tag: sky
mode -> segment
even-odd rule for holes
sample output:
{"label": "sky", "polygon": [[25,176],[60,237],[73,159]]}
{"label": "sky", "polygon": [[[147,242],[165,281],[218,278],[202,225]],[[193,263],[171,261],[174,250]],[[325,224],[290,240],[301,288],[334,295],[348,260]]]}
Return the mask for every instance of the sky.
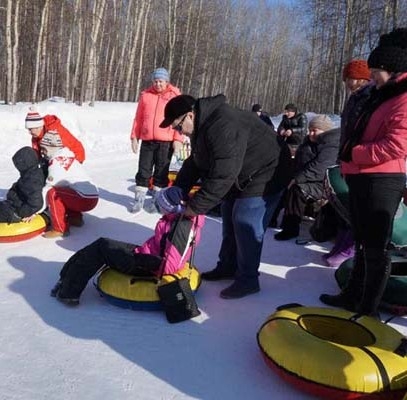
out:
{"label": "sky", "polygon": [[[78,308],[69,308],[49,296],[49,291],[57,280],[63,263],[75,252],[101,236],[140,244],[152,235],[158,215],[143,213],[136,216],[127,211],[134,194],[134,177],[137,167],[137,157],[131,152],[129,135],[136,108],[136,103],[113,103],[97,102],[94,107],[66,104],[58,97],[37,104],[39,113],[57,115],[65,126],[84,143],[87,153],[84,165],[101,192],[98,206],[84,216],[85,226],[71,229],[71,235],[65,238],[46,239],[39,236],[23,242],[0,243],[0,308],[3,321],[0,336],[0,400],[98,400],[102,398],[110,400],[184,400],[188,399],[223,400],[249,399],[264,400],[306,400],[315,398],[296,389],[283,381],[264,363],[256,341],[256,334],[263,322],[280,305],[295,302],[307,306],[323,307],[318,298],[322,292],[336,293],[338,289],[334,277],[334,270],[322,264],[321,256],[331,248],[332,243],[296,245],[294,241],[278,242],[273,239],[275,229],[267,229],[260,269],[261,292],[239,300],[222,300],[218,294],[229,282],[203,282],[195,297],[202,314],[192,320],[177,324],[168,324],[162,311],[134,311],[113,306],[99,295],[92,282],[87,285]],[[14,106],[0,105],[1,134],[0,139],[0,198],[5,196],[7,190],[18,177],[11,161],[12,155],[21,147],[30,144],[30,137],[24,127],[24,119],[30,105],[21,103]],[[200,271],[207,271],[215,266],[221,238],[221,220],[207,216],[200,245],[196,249],[195,264]],[[407,324],[404,318],[395,318],[388,324],[403,334],[407,334]],[[308,237],[308,225],[303,223],[301,236]]]}

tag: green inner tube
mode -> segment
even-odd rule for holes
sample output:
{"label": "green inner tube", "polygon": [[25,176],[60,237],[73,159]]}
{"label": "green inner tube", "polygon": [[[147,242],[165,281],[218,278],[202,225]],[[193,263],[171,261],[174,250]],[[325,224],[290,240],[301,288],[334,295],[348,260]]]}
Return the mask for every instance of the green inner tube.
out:
{"label": "green inner tube", "polygon": [[[389,279],[383,296],[382,301],[390,305],[406,307],[407,312],[407,258],[396,256],[392,256],[391,271],[391,275]],[[335,271],[335,278],[341,290],[345,285],[350,275],[353,265],[353,257],[343,262]]]}

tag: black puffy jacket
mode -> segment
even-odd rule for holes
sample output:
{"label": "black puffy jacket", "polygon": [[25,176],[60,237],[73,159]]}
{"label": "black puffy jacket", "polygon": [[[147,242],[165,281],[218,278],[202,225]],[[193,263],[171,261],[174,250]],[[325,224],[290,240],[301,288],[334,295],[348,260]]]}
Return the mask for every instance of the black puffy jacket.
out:
{"label": "black puffy jacket", "polygon": [[300,145],[303,141],[307,134],[308,122],[306,115],[301,113],[297,113],[294,117],[288,118],[285,114],[282,119],[278,127],[277,132],[279,135],[283,129],[286,130],[290,129],[293,133],[285,139],[288,145]]}
{"label": "black puffy jacket", "polygon": [[39,164],[39,160],[36,152],[30,147],[26,146],[16,152],[12,159],[16,168],[20,173],[20,178],[12,186],[8,191],[6,199],[14,210],[15,214],[22,218],[27,217],[32,215],[41,209],[43,205],[42,189],[45,183],[45,176]]}
{"label": "black puffy jacket", "polygon": [[191,156],[184,162],[174,184],[188,191],[200,178],[201,182],[201,188],[190,201],[189,205],[196,214],[204,214],[217,205],[223,199],[227,197],[254,197],[266,194],[266,185],[272,177],[279,158],[280,148],[277,142],[277,137],[263,121],[254,113],[237,109],[226,104],[225,95],[198,99],[195,105],[195,114],[194,131],[191,137]]}

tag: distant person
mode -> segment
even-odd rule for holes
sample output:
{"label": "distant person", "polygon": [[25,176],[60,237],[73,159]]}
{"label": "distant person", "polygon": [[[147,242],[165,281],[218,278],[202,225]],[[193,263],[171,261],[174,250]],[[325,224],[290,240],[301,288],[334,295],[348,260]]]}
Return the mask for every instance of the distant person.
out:
{"label": "distant person", "polygon": [[274,235],[275,240],[283,241],[297,237],[299,234],[301,220],[305,213],[305,208],[308,202],[312,201],[314,202],[323,198],[323,182],[327,168],[335,164],[337,158],[340,132],[339,129],[333,129],[333,124],[330,118],[326,115],[316,115],[310,122],[308,128],[309,134],[303,142],[298,148],[295,157],[295,167],[294,176],[288,187],[285,200],[284,209],[284,215],[281,226],[282,231]]}
{"label": "distant person", "polygon": [[164,116],[164,108],[169,100],[180,94],[180,90],[169,82],[171,77],[165,68],[157,68],[152,74],[151,78],[152,82],[152,86],[141,92],[131,133],[131,144],[133,152],[137,154],[139,147],[139,142],[141,141],[138,170],[135,179],[136,183],[134,204],[131,208],[131,212],[136,213],[140,212],[144,207],[145,200],[150,183],[150,178],[153,177],[153,188],[152,195],[153,199],[146,206],[147,211],[151,212],[155,210],[154,206],[154,196],[160,189],[168,186],[168,173],[172,155],[181,151],[183,140],[181,135],[170,127],[162,128],[159,125]]}
{"label": "distant person", "polygon": [[[348,99],[347,100],[343,111],[341,115],[341,137],[340,144],[342,144],[346,136],[346,131],[354,124],[360,113],[355,111],[357,109],[361,110],[363,104],[368,98],[373,87],[370,83],[370,71],[368,67],[367,61],[360,59],[354,59],[345,65],[342,75]],[[330,251],[322,257],[330,267],[338,267],[346,260],[354,256],[354,242],[352,230],[348,223],[338,215],[338,233],[333,247]]]}
{"label": "distant person", "polygon": [[98,190],[85,171],[83,165],[77,161],[73,152],[62,145],[59,135],[55,134],[51,132],[47,132],[42,138],[40,144],[40,150],[42,155],[48,162],[48,174],[44,191],[46,197],[46,201],[51,222],[51,229],[42,235],[46,238],[55,238],[69,235],[70,231],[70,226],[82,226],[84,222],[82,213],[94,209],[98,203],[99,197]]}
{"label": "distant person", "polygon": [[[370,78],[371,74],[366,61],[367,60],[355,59],[346,64],[343,70],[343,78],[347,95],[347,100],[341,115],[341,144],[343,143],[348,127],[354,123],[353,118],[357,118],[360,114],[363,103],[369,98],[371,89],[375,86],[371,82]],[[359,112],[354,111],[355,107],[358,107]]]}
{"label": "distant person", "polygon": [[341,171],[345,178],[349,188],[350,217],[355,241],[355,255],[353,259],[353,267],[348,281],[340,293],[335,295],[322,294],[319,299],[327,305],[345,308],[364,315],[377,316],[378,308],[391,273],[391,260],[388,248],[391,238],[395,214],[401,201],[406,183],[407,117],[407,28],[399,28],[380,36],[379,45],[369,54],[368,63],[374,85],[368,97],[361,106],[352,110],[359,117],[349,116],[349,120],[354,122],[347,126],[344,139],[340,149]]}
{"label": "distant person", "polygon": [[63,146],[71,150],[74,154],[76,159],[81,163],[83,163],[85,159],[85,151],[83,145],[77,138],[73,136],[71,132],[62,125],[60,119],[53,115],[45,115],[43,118],[34,107],[31,106],[25,120],[25,125],[32,137],[32,147],[40,157],[40,143],[44,135],[48,132],[50,132],[55,135],[58,135]]}
{"label": "distant person", "polygon": [[141,276],[161,276],[161,274],[174,274],[183,268],[191,255],[191,239],[195,236],[195,244],[199,243],[202,228],[205,220],[204,216],[199,216],[187,218],[180,214],[185,207],[183,191],[179,188],[173,186],[162,190],[157,194],[156,201],[163,215],[156,224],[154,235],[141,245],[122,242],[107,238],[100,238],[76,253],[66,262],[60,273],[60,278],[51,291],[51,296],[65,304],[75,306],[79,304],[79,299],[90,278],[102,268],[106,266],[126,274]]}
{"label": "distant person", "polygon": [[192,154],[185,160],[175,180],[175,184],[187,192],[200,180],[200,187],[188,204],[184,215],[190,217],[206,213],[217,205],[221,203],[222,224],[222,241],[217,266],[212,270],[201,274],[203,280],[213,281],[227,279],[235,280],[232,284],[221,291],[220,296],[225,299],[237,299],[260,291],[258,272],[265,230],[274,208],[280,199],[281,193],[271,193],[266,190],[267,184],[272,178],[279,160],[280,150],[276,135],[270,134],[270,128],[252,113],[234,108],[227,104],[224,95],[196,99],[185,94],[171,99],[165,107],[165,117],[160,126],[174,128],[191,138]]}
{"label": "distant person", "polygon": [[260,104],[254,104],[252,107],[252,112],[254,112],[258,115],[261,120],[272,127],[273,131],[275,131],[275,128],[273,123],[271,120],[270,116],[262,110],[262,108]]}
{"label": "distant person", "polygon": [[20,174],[19,178],[7,192],[6,199],[0,202],[0,222],[13,223],[22,222],[29,222],[33,216],[43,209],[44,204],[42,192],[45,182],[45,177],[39,161],[39,158],[35,150],[30,147],[23,147],[15,153],[12,159],[14,165]]}
{"label": "distant person", "polygon": [[295,152],[298,147],[303,141],[307,134],[307,130],[308,122],[306,115],[302,113],[299,113],[297,108],[294,104],[290,103],[284,107],[284,110],[282,120],[279,125],[277,129],[278,135],[282,136],[289,146],[292,151],[292,155],[294,158]]}

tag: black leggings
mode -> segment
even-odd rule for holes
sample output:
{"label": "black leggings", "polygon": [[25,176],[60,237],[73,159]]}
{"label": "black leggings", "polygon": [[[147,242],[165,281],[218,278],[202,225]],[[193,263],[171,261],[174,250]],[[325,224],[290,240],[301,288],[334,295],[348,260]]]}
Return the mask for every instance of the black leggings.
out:
{"label": "black leggings", "polygon": [[161,188],[168,186],[168,175],[170,163],[173,152],[172,142],[156,141],[142,141],[140,149],[138,173],[136,175],[136,185],[139,186],[148,187],[150,178],[152,175],[154,185]]}
{"label": "black leggings", "polygon": [[161,262],[161,257],[148,254],[138,254],[134,253],[135,245],[106,238],[100,238],[74,254],[64,265],[60,273],[60,277],[62,281],[62,286],[59,293],[62,297],[69,298],[78,298],[86,286],[91,277],[104,266],[108,266],[123,273],[132,275],[151,276],[153,272],[158,270]]}
{"label": "black leggings", "polygon": [[406,178],[405,174],[359,174],[357,175],[347,175],[346,180],[349,187],[349,193],[350,213],[353,232],[356,243],[360,244],[364,249],[386,249],[391,239],[394,217],[401,200],[405,186]]}

